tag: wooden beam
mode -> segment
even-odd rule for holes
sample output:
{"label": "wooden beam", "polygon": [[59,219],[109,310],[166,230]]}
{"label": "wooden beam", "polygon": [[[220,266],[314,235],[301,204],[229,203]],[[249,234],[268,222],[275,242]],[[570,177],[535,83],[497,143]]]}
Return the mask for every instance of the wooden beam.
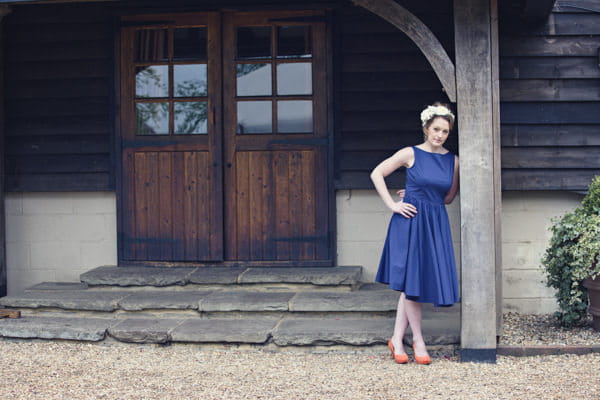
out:
{"label": "wooden beam", "polygon": [[461,282],[462,286],[461,315],[461,360],[466,361],[496,362],[497,311],[496,282],[499,259],[500,197],[500,147],[499,128],[498,71],[496,0],[454,0],[454,9],[458,124],[460,132],[459,139],[461,173],[460,181],[461,199]]}
{"label": "wooden beam", "polygon": [[386,20],[406,34],[419,48],[423,53],[433,68],[451,102],[456,102],[456,85],[455,68],[447,53],[437,38],[426,25],[413,14],[393,0],[352,0],[355,4],[368,10]]}
{"label": "wooden beam", "polygon": [[[4,154],[5,150],[4,141],[4,91],[3,84],[4,80],[3,71],[3,65],[4,63],[2,58],[3,52],[0,52],[0,297],[6,296],[7,292],[7,276],[6,253],[5,226],[4,190],[4,178],[5,174],[4,165]],[[3,19],[6,15],[10,14],[11,10],[9,6],[3,5],[0,8],[0,48],[2,48],[2,33],[1,24]]]}

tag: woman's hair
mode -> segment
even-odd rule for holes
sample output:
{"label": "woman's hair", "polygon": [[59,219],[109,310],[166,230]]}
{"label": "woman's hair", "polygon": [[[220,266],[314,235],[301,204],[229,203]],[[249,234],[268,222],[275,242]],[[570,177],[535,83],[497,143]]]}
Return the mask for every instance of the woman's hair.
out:
{"label": "woman's hair", "polygon": [[420,116],[423,128],[426,129],[428,128],[436,117],[444,118],[449,124],[451,131],[454,125],[455,117],[451,110],[449,105],[444,103],[436,102],[428,106],[422,111]]}

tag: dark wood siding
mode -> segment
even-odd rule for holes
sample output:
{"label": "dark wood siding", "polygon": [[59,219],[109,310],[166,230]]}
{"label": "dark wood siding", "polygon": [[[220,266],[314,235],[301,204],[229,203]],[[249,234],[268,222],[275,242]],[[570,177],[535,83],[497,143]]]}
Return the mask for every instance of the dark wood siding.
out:
{"label": "dark wood siding", "polygon": [[[405,34],[379,17],[361,8],[348,5],[335,11],[334,55],[336,68],[336,114],[335,121],[336,163],[335,186],[339,189],[362,189],[373,188],[368,173],[381,161],[403,147],[421,143],[423,133],[420,125],[419,114],[423,107],[435,101],[448,101],[441,84],[425,57],[418,48]],[[453,40],[452,1],[438,1],[433,8],[429,2],[409,0],[400,3],[416,15],[434,32],[452,59],[454,48]],[[387,179],[391,187],[404,186],[404,171],[398,171]],[[453,132],[448,143],[452,151],[457,152],[457,133]]]}
{"label": "dark wood siding", "polygon": [[[571,0],[556,2],[553,12],[547,20],[534,26],[529,25],[502,24],[500,43],[502,166],[502,184],[504,190],[585,190],[594,175],[600,174],[600,68],[598,64],[598,50],[600,46],[600,14],[585,10],[591,5],[590,1]],[[528,26],[520,31],[516,26]]]}
{"label": "dark wood siding", "polygon": [[12,13],[5,18],[4,34],[5,39],[6,133],[6,190],[11,191],[87,191],[114,190],[112,154],[113,118],[111,111],[113,79],[113,24],[110,9],[107,5],[66,5],[15,6]]}

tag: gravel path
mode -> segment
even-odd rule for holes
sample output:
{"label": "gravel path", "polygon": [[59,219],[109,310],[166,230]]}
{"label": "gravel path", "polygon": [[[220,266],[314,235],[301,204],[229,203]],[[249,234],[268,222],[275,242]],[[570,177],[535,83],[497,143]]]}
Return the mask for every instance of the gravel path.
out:
{"label": "gravel path", "polygon": [[497,364],[460,363],[450,358],[437,359],[429,366],[395,364],[384,352],[324,353],[271,352],[253,349],[206,349],[196,346],[177,345],[168,347],[129,345],[116,343],[102,344],[0,341],[0,362],[3,366],[0,399],[170,399],[234,400],[239,399],[320,399],[541,399],[600,399],[600,353],[581,356],[552,356],[521,358],[499,357]]}
{"label": "gravel path", "polygon": [[566,329],[560,326],[552,315],[532,315],[512,313],[504,313],[503,334],[500,339],[500,344],[513,345],[522,345],[526,346],[537,345],[600,345],[600,332],[593,330],[591,317],[580,326],[569,329]]}
{"label": "gravel path", "polygon": [[[116,342],[88,343],[0,340],[0,362],[2,366],[0,399],[41,399],[45,400],[114,399],[130,400],[145,399],[194,399],[213,400],[262,399],[308,400],[443,399],[595,399],[600,399],[600,354],[527,357],[499,357],[497,364],[461,363],[454,357],[438,355],[431,366],[397,365],[390,359],[384,346],[354,352],[346,351],[323,353],[291,350],[276,352],[265,349],[179,345],[165,347],[150,345],[130,345]],[[502,338],[503,344],[600,344],[600,335],[587,326],[569,331],[559,328],[549,316],[506,314],[505,319],[505,334]]]}

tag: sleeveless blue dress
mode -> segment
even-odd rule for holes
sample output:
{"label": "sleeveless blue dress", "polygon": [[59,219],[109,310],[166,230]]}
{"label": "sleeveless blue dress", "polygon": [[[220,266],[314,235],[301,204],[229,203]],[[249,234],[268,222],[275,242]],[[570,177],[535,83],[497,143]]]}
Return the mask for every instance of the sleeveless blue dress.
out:
{"label": "sleeveless blue dress", "polygon": [[407,218],[394,212],[390,222],[376,279],[377,282],[388,284],[391,289],[404,292],[407,299],[424,303],[432,303],[436,306],[450,306],[459,301],[459,292],[450,226],[445,206],[444,199],[452,184],[456,157],[451,153],[441,154],[431,153],[414,147],[414,165],[406,170],[406,191],[404,201],[414,205],[418,212],[414,218]]}

